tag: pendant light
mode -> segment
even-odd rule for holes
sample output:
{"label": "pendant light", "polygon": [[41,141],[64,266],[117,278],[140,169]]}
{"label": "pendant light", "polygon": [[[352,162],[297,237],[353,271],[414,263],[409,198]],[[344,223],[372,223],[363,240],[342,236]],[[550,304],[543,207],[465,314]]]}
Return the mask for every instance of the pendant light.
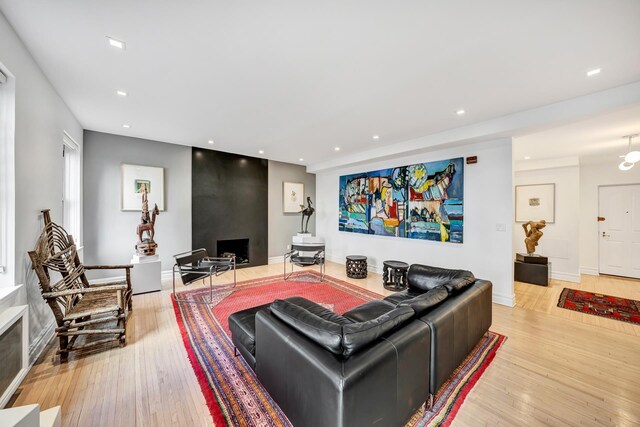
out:
{"label": "pendant light", "polygon": [[631,151],[631,144],[632,138],[637,137],[639,134],[632,134],[634,135],[629,135],[622,137],[628,139],[628,151],[624,158],[624,161],[619,164],[619,169],[623,171],[627,171],[631,169],[634,165],[636,163],[640,161],[640,151]]}

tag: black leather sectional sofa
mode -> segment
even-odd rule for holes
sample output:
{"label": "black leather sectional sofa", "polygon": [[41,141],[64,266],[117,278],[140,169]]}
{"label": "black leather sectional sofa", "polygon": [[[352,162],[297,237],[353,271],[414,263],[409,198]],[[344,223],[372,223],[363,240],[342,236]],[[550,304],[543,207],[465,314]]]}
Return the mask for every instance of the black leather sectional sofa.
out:
{"label": "black leather sectional sofa", "polygon": [[493,286],[489,281],[477,279],[469,271],[444,269],[415,264],[408,271],[408,289],[379,300],[366,303],[340,315],[302,297],[294,297],[235,313],[229,317],[229,324],[235,346],[256,373],[259,380],[295,426],[402,426],[424,404],[430,400],[488,330],[492,319],[491,295]]}

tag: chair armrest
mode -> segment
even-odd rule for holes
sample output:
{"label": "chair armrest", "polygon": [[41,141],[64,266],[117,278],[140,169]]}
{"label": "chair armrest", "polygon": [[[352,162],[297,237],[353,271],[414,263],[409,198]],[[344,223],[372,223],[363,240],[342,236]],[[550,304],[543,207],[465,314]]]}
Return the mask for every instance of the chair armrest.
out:
{"label": "chair armrest", "polygon": [[205,261],[228,261],[235,260],[236,257],[234,256],[232,257],[206,257],[202,259]]}
{"label": "chair armrest", "polygon": [[290,250],[284,254],[284,260],[293,256],[299,252],[296,250]]}
{"label": "chair armrest", "polygon": [[90,266],[86,266],[85,264],[84,269],[87,270],[94,270],[115,269],[129,269],[133,268],[133,265],[110,265]]}
{"label": "chair armrest", "polygon": [[80,294],[102,292],[108,292],[122,290],[127,290],[128,286],[125,284],[119,285],[109,285],[94,287],[75,289],[69,289],[61,291],[43,293],[42,296],[45,298],[55,298],[60,296],[64,296]]}

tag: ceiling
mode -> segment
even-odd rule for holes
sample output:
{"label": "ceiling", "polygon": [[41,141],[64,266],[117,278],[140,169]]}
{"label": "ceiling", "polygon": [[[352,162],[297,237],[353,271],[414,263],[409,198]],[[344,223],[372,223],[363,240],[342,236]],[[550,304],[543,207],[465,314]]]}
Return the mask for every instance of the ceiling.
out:
{"label": "ceiling", "polygon": [[[607,114],[600,115],[573,123],[526,135],[515,137],[513,147],[513,158],[521,165],[526,166],[525,157],[529,157],[528,161],[574,157],[578,157],[581,163],[593,163],[608,162],[616,165],[623,160],[619,157],[627,153],[628,140],[622,136],[634,134],[640,134],[640,105]],[[632,138],[632,148],[640,151],[640,137]]]}
{"label": "ceiling", "polygon": [[[84,128],[306,164],[322,161],[459,127],[640,80],[640,2],[636,0],[547,0],[535,1],[494,0],[412,1],[402,3],[383,1],[249,1],[245,2],[144,0],[132,1],[0,0],[2,11]],[[108,46],[106,35],[127,42],[124,51]],[[602,67],[602,74],[586,78],[586,71]],[[127,91],[127,98],[116,95],[117,89]],[[456,114],[458,108],[467,111],[462,117]]]}

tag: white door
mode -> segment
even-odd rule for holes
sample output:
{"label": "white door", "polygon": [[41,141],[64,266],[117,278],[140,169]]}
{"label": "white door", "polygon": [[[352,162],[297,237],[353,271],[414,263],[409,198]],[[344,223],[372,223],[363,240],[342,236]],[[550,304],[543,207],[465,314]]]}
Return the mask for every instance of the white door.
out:
{"label": "white door", "polygon": [[640,185],[625,185],[621,186],[607,186],[599,187],[599,273],[636,278],[640,278]]}

